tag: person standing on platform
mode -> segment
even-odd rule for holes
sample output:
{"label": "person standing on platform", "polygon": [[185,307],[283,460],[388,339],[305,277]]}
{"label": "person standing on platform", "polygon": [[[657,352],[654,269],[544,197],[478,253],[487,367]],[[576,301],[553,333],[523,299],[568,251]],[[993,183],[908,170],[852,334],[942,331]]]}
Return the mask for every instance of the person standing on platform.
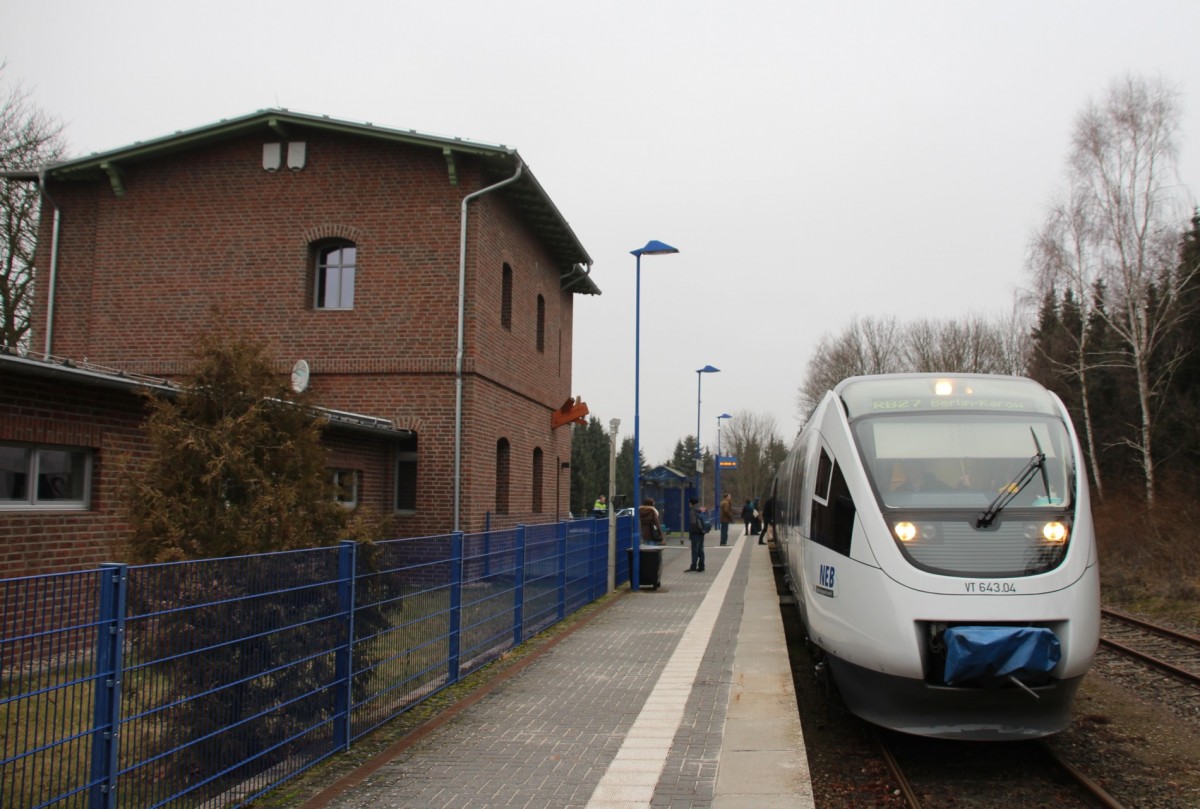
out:
{"label": "person standing on platform", "polygon": [[605,495],[601,494],[594,503],[593,510],[593,518],[603,518],[607,517],[607,503]]}
{"label": "person standing on platform", "polygon": [[689,501],[689,537],[691,545],[691,565],[685,572],[703,572],[705,568],[704,541],[705,535],[711,526],[708,516],[699,505],[698,497],[691,497]]}
{"label": "person standing on platform", "polygon": [[720,533],[720,545],[723,546],[727,545],[729,532],[729,526],[733,519],[731,494],[726,493],[721,500],[719,511]]}
{"label": "person standing on platform", "polygon": [[751,500],[747,499],[741,511],[741,518],[745,526],[745,533],[748,535],[752,533],[751,526],[754,516],[754,508]]}
{"label": "person standing on platform", "polygon": [[652,498],[645,498],[639,509],[639,519],[642,541],[660,544],[664,541],[659,513]]}

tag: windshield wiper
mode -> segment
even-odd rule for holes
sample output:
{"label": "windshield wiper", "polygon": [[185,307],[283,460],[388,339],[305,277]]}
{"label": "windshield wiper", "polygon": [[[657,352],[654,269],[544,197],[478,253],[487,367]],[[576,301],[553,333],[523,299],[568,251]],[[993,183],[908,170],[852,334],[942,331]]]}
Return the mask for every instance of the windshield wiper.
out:
{"label": "windshield wiper", "polygon": [[1045,467],[1045,455],[1042,451],[1036,436],[1031,426],[1031,434],[1037,451],[1013,480],[1002,488],[1000,493],[983,513],[977,518],[976,527],[981,528],[989,527],[1002,510],[1023,490],[1038,472],[1040,471],[1047,497],[1049,497],[1049,486],[1047,473]]}

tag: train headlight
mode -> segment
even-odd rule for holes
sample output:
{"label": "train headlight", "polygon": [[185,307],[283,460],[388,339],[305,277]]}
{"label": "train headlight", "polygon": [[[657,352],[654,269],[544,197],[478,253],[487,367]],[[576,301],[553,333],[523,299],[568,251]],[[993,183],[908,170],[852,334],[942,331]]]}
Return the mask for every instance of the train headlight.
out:
{"label": "train headlight", "polygon": [[1044,524],[1042,528],[1042,535],[1048,542],[1057,543],[1062,543],[1067,539],[1068,533],[1067,527],[1063,522],[1057,521],[1052,521]]}
{"label": "train headlight", "polygon": [[911,541],[915,538],[917,533],[916,527],[912,522],[904,521],[895,523],[894,531],[897,538],[902,542],[906,543]]}

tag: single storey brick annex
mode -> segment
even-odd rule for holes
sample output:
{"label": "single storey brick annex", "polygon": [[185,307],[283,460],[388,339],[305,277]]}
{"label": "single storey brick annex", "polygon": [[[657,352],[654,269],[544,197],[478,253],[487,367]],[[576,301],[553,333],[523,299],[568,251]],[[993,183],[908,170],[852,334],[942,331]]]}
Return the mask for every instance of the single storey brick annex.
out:
{"label": "single storey brick annex", "polygon": [[[27,357],[0,356],[0,577],[80,566],[104,560],[124,531],[108,480],[118,451],[137,454],[137,379],[169,386],[185,371],[198,332],[218,328],[257,335],[267,344],[280,372],[311,388],[319,404],[337,416],[327,437],[335,474],[350,477],[358,500],[395,515],[397,537],[482,528],[489,512],[512,522],[565,515],[569,481],[557,480],[571,454],[571,430],[560,412],[571,397],[573,295],[600,293],[589,275],[592,260],[515,149],[273,109],[51,166],[18,178],[41,183],[43,194],[32,339]],[[21,473],[37,481],[39,457],[66,470],[72,498],[39,500],[37,485],[3,488]]]}

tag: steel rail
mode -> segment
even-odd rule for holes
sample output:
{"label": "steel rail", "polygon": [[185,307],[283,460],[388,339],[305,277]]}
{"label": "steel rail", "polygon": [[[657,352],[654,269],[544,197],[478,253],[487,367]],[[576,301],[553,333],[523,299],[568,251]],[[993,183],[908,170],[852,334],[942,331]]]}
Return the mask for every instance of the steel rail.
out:
{"label": "steel rail", "polygon": [[911,784],[882,735],[877,729],[873,729],[876,743],[890,771],[897,782],[898,787],[909,809],[921,809],[921,804]]}
{"label": "steel rail", "polygon": [[1197,685],[1200,685],[1200,674],[1183,669],[1161,659],[1139,651],[1107,638],[1102,637],[1100,641],[1101,645],[1111,648],[1126,656],[1134,658],[1154,667]]}
{"label": "steel rail", "polygon": [[1137,626],[1146,630],[1166,636],[1194,646],[1200,647],[1200,638],[1181,632],[1154,624],[1144,620],[1110,609],[1102,608],[1100,615]]}
{"label": "steel rail", "polygon": [[1087,791],[1089,797],[1096,800],[1104,809],[1124,809],[1123,805],[1105,791],[1102,787],[1064,758],[1043,741],[1038,741],[1038,746],[1065,772],[1069,775],[1073,782],[1077,784]]}
{"label": "steel rail", "polygon": [[[1200,685],[1200,674],[1180,667],[1153,655],[1142,652],[1110,638],[1101,637],[1099,641],[1102,645],[1194,684]],[[1101,609],[1102,616],[1137,627],[1151,633],[1200,649],[1200,639],[1193,636],[1164,627],[1109,609]]]}

